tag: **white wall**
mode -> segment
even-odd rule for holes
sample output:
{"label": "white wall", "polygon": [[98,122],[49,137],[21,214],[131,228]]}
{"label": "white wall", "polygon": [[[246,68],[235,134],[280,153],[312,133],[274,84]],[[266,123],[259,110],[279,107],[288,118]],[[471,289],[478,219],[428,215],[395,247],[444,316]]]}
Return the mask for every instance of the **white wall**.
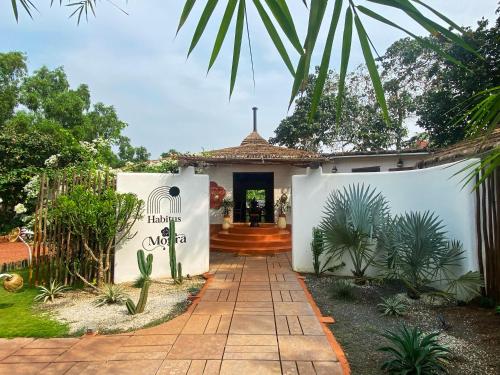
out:
{"label": "white wall", "polygon": [[330,172],[335,164],[338,173],[351,173],[353,168],[362,168],[379,166],[381,171],[387,171],[392,168],[396,168],[397,164],[400,159],[403,161],[403,167],[414,167],[421,161],[428,157],[428,153],[416,153],[412,154],[403,154],[399,155],[395,154],[363,155],[342,156],[332,157],[333,162],[325,163],[323,166],[323,171]]}
{"label": "white wall", "polygon": [[[418,211],[429,210],[435,212],[442,220],[448,233],[448,237],[460,240],[463,244],[466,255],[462,265],[464,271],[478,269],[476,250],[475,215],[475,201],[474,196],[471,192],[471,186],[462,189],[461,176],[452,176],[463,168],[463,164],[448,164],[442,166],[410,171],[362,173],[322,173],[321,168],[314,170],[309,170],[309,174],[301,176],[294,176],[292,185],[294,196],[292,203],[295,218],[293,230],[293,248],[292,257],[294,270],[304,272],[313,272],[310,246],[312,228],[320,223],[324,206],[328,195],[336,189],[342,189],[350,184],[362,183],[373,186],[388,199],[392,214],[399,214],[409,210]],[[345,267],[342,272],[349,274],[351,268]]]}
{"label": "white wall", "polygon": [[[114,277],[116,282],[132,281],[139,276],[136,254],[138,249],[143,249],[154,256],[152,277],[170,277],[168,244],[157,246],[157,240],[167,241],[160,231],[167,227],[169,218],[176,220],[176,231],[179,236],[179,241],[176,247],[177,261],[182,263],[183,274],[197,275],[209,271],[209,181],[208,176],[194,174],[194,168],[189,167],[176,174],[138,173],[120,173],[117,177],[117,191],[124,193],[134,193],[145,202],[144,217],[134,225],[133,232],[137,232],[135,237],[121,244],[116,252]],[[176,199],[159,190],[155,196],[151,196],[150,202],[157,202],[157,212],[152,204],[148,209],[148,198],[155,189],[163,187],[178,187],[180,192]],[[151,222],[161,220],[165,222]],[[181,235],[185,236],[185,241]]]}
{"label": "white wall", "polygon": [[[233,172],[274,172],[274,200],[276,201],[281,195],[282,189],[288,189],[290,192],[292,185],[292,175],[303,174],[306,172],[306,168],[301,168],[284,165],[242,165],[237,164],[233,165],[218,165],[205,168],[204,173],[209,175],[210,180],[225,188],[227,192],[233,194]],[[222,223],[222,216],[218,211],[210,210],[210,220],[211,224],[218,224]],[[289,211],[287,214],[287,222],[292,225],[293,215],[293,211]],[[293,190],[290,197],[293,202]]]}

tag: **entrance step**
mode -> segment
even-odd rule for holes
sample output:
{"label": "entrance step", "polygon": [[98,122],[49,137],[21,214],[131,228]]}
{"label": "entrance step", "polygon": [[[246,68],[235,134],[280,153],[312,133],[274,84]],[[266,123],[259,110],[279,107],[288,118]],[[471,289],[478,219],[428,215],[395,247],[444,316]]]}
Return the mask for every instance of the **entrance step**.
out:
{"label": "entrance step", "polygon": [[273,225],[268,224],[260,227],[251,227],[244,225],[235,225],[227,230],[221,230],[212,234],[210,241],[210,249],[219,251],[236,253],[242,255],[268,254],[272,254],[290,251],[292,246],[291,237],[291,231],[287,229],[283,230]]}

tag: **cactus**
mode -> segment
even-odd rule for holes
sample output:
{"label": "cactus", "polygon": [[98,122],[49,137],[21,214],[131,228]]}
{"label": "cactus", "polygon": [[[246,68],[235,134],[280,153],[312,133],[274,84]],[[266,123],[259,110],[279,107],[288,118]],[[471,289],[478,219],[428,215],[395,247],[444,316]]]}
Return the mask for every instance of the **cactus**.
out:
{"label": "cactus", "polygon": [[126,306],[129,314],[134,315],[143,312],[147,301],[149,289],[151,282],[150,276],[152,272],[153,255],[149,253],[147,257],[144,256],[144,252],[142,249],[137,251],[137,258],[139,270],[144,281],[142,286],[138,303],[135,305],[133,301],[129,298],[126,302]]}
{"label": "cactus", "polygon": [[178,284],[182,284],[183,280],[182,269],[182,263],[180,262],[178,262],[177,269],[177,279],[176,281]]}
{"label": "cactus", "polygon": [[180,284],[183,282],[182,269],[182,264],[179,262],[177,262],[176,255],[176,250],[175,248],[176,244],[176,240],[175,221],[170,220],[169,225],[169,238],[168,242],[169,248],[169,255],[171,276],[173,280],[176,284]]}
{"label": "cactus", "polygon": [[169,250],[170,270],[172,279],[175,281],[177,278],[177,271],[176,267],[177,263],[176,258],[176,251],[175,246],[176,242],[175,221],[171,220],[169,223],[169,238],[168,240]]}

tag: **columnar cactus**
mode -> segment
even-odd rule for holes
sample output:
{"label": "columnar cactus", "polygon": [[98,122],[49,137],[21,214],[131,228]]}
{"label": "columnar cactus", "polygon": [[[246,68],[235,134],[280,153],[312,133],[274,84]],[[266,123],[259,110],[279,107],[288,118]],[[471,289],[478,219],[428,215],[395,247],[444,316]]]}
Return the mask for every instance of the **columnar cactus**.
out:
{"label": "columnar cactus", "polygon": [[126,302],[126,306],[129,314],[134,315],[143,312],[147,301],[149,289],[151,282],[150,276],[152,272],[153,256],[152,254],[148,254],[146,258],[142,249],[137,251],[137,256],[138,266],[142,277],[144,281],[142,286],[138,303],[135,305],[133,301],[129,298]]}
{"label": "columnar cactus", "polygon": [[176,242],[175,221],[171,220],[169,223],[169,238],[168,240],[169,250],[170,270],[172,279],[175,280],[177,279],[177,272],[176,265],[177,267],[176,254],[176,250],[175,248]]}
{"label": "columnar cactus", "polygon": [[175,221],[170,220],[169,225],[169,241],[168,239],[169,250],[170,270],[172,278],[176,284],[180,284],[183,282],[182,269],[182,264],[179,262],[177,262],[176,255],[176,250],[175,248],[176,244],[176,240]]}

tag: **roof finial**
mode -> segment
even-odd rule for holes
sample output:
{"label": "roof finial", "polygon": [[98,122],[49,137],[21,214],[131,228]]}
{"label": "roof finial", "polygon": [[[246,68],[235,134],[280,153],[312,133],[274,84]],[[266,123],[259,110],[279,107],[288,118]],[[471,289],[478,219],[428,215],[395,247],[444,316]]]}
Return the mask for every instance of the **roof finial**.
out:
{"label": "roof finial", "polygon": [[257,132],[257,112],[258,108],[256,107],[254,107],[252,108],[253,112],[253,131],[256,132]]}

